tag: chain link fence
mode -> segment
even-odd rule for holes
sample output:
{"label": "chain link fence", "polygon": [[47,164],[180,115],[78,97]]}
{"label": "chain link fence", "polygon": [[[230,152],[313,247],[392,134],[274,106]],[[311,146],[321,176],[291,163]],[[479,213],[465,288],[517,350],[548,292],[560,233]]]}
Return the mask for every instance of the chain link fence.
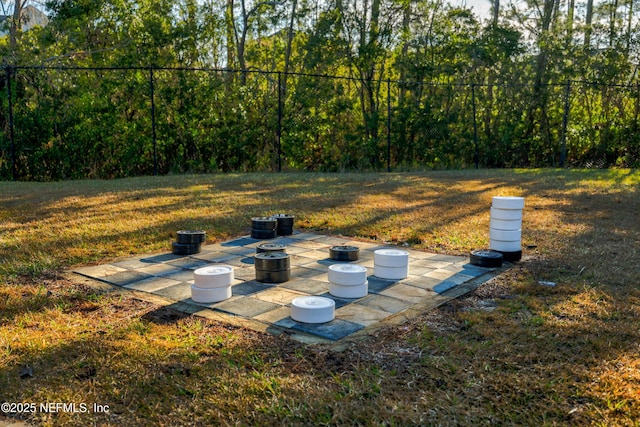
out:
{"label": "chain link fence", "polygon": [[122,68],[20,67],[6,66],[4,72],[0,119],[4,131],[0,137],[0,180],[49,180],[117,177],[177,173],[309,170],[326,171],[401,170],[488,167],[637,167],[640,163],[640,86],[571,81],[544,86],[504,84],[450,84],[380,80],[295,73],[182,68]]}

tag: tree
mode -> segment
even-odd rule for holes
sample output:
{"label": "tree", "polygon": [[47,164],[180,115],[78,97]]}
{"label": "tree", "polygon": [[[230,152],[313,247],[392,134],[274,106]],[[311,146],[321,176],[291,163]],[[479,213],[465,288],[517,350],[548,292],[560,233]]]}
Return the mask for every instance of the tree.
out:
{"label": "tree", "polygon": [[[531,55],[532,67],[530,77],[532,84],[529,106],[525,113],[525,126],[523,136],[523,141],[520,148],[520,164],[527,166],[548,155],[547,151],[553,144],[548,107],[549,99],[549,82],[560,67],[557,65],[564,61],[563,50],[566,45],[561,41],[566,39],[558,30],[563,27],[559,24],[558,0],[529,0],[527,10],[515,11],[514,15],[527,32],[531,33],[532,42],[535,48]],[[539,149],[538,144],[542,144],[546,150]]]}
{"label": "tree", "polygon": [[[229,48],[234,45],[236,49],[233,55],[229,54],[227,59],[235,59],[241,72],[241,84],[246,85],[246,73],[247,69],[246,52],[247,38],[252,27],[259,18],[261,10],[267,8],[273,8],[278,5],[278,1],[257,1],[253,3],[248,3],[247,0],[239,0],[239,11],[236,11],[237,7],[232,0],[228,0],[226,12],[227,26],[227,34],[230,35],[232,29],[233,35],[233,39],[231,43],[227,41]],[[228,64],[229,68],[237,64]]]}
{"label": "tree", "polygon": [[46,16],[42,11],[34,5],[42,6],[38,2],[26,0],[16,0],[8,2],[1,1],[0,4],[2,15],[7,18],[2,24],[8,33],[9,39],[9,55],[14,63],[17,59],[18,43],[21,36],[25,30],[31,30],[38,26],[44,26],[47,20]]}
{"label": "tree", "polygon": [[3,16],[9,16],[8,12],[11,11],[10,19],[8,21],[9,38],[10,42],[9,44],[11,52],[15,52],[17,44],[17,35],[22,30],[23,16],[23,12],[28,0],[14,0],[16,1],[10,2],[6,5],[4,1],[1,2]]}

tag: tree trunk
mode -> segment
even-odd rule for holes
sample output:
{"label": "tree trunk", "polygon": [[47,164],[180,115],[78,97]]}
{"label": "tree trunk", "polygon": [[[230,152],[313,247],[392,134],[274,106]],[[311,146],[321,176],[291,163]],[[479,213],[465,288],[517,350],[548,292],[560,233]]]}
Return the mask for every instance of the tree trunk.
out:
{"label": "tree trunk", "polygon": [[591,37],[592,31],[593,6],[593,0],[587,0],[587,4],[585,22],[584,45],[584,49],[589,50],[590,48]]}
{"label": "tree trunk", "polygon": [[241,0],[242,20],[242,29],[240,37],[238,39],[238,34],[236,30],[237,57],[238,63],[240,69],[241,75],[241,85],[244,86],[246,85],[247,78],[245,56],[245,49],[246,39],[248,31],[249,19],[249,14],[247,13],[245,0]]}
{"label": "tree trunk", "polygon": [[551,26],[556,0],[545,0],[542,15],[540,39],[538,41],[540,51],[536,58],[536,62],[532,102],[527,114],[529,121],[523,149],[521,155],[522,166],[528,166],[530,161],[529,157],[533,132],[536,126],[537,119],[540,123],[539,130],[543,141],[548,144],[550,138],[548,126],[547,113],[548,90],[547,86],[548,80],[548,75],[546,71],[548,63],[548,53],[547,49],[544,45]]}
{"label": "tree trunk", "polygon": [[233,68],[235,63],[235,35],[234,10],[234,0],[227,0],[226,4],[225,15],[225,22],[227,45],[227,68]]}
{"label": "tree trunk", "polygon": [[627,56],[630,52],[632,39],[632,28],[633,11],[634,13],[633,6],[634,0],[629,0],[629,8],[627,24],[626,45]]}
{"label": "tree trunk", "polygon": [[[410,30],[409,26],[411,17],[411,1],[406,1],[403,6],[403,13],[402,28],[403,40],[401,50],[401,65],[399,73],[399,78],[402,83],[406,80],[407,70],[405,65],[408,61],[409,43],[404,38],[408,35]],[[401,84],[399,88],[398,100],[400,106],[404,105],[407,90],[405,86]]]}
{"label": "tree trunk", "polygon": [[14,3],[14,8],[10,24],[9,32],[10,50],[13,55],[16,51],[17,45],[17,35],[22,29],[22,12],[25,6],[26,0],[16,0]]}
{"label": "tree trunk", "polygon": [[567,16],[566,45],[568,47],[572,45],[573,31],[574,22],[575,4],[575,0],[568,0]]}
{"label": "tree trunk", "polygon": [[[493,130],[492,125],[493,107],[494,99],[493,86],[496,79],[496,73],[490,68],[488,69],[487,84],[487,93],[486,91],[487,99],[484,115],[484,128],[485,134],[488,140],[491,141]],[[491,25],[494,31],[498,26],[499,18],[500,0],[493,0],[493,15]]]}
{"label": "tree trunk", "polygon": [[610,15],[609,32],[609,46],[610,48],[614,46],[614,42],[616,35],[616,28],[617,14],[618,4],[619,4],[618,0],[613,0],[611,7]]}
{"label": "tree trunk", "polygon": [[[363,123],[367,139],[375,140],[378,136],[378,122],[377,124],[378,109],[376,95],[376,91],[374,87],[376,71],[375,67],[378,62],[376,56],[376,48],[379,41],[379,28],[380,0],[373,0],[369,10],[369,4],[368,0],[364,0],[364,6],[362,12],[362,18],[359,29],[359,56],[357,66],[361,82],[360,98],[363,117]],[[367,11],[370,10],[370,21],[367,20]]]}
{"label": "tree trunk", "polygon": [[[378,104],[376,94],[377,92],[374,87],[375,83],[376,72],[375,68],[378,61],[372,57],[370,61],[367,76],[368,81],[367,88],[368,88],[367,93],[369,104],[369,111],[371,115],[370,134],[372,139],[378,139],[378,124],[377,120],[378,114]],[[369,43],[372,54],[376,51],[376,47],[379,41],[379,28],[380,0],[372,0],[372,8],[369,35]]]}
{"label": "tree trunk", "polygon": [[289,22],[287,34],[287,40],[285,52],[284,63],[283,90],[282,94],[286,96],[287,90],[287,80],[290,64],[291,55],[292,49],[292,44],[294,36],[294,25],[296,13],[297,5],[297,0],[293,0],[290,19]]}
{"label": "tree trunk", "polygon": [[407,79],[407,65],[409,61],[408,57],[409,49],[409,44],[406,39],[409,34],[412,9],[411,6],[411,1],[404,1],[403,6],[402,32],[403,40],[401,50],[401,64],[399,72],[398,97],[398,107],[400,112],[397,130],[398,138],[397,151],[402,154],[398,156],[400,161],[411,161],[413,156],[412,147],[412,141],[408,140],[407,135],[407,115],[405,114],[407,98],[407,88],[405,82]]}

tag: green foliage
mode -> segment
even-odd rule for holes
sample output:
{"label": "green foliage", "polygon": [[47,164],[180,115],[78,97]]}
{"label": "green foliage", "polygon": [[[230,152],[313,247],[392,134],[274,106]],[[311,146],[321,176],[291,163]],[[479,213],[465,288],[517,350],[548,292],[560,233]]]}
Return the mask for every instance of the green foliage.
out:
{"label": "green foliage", "polygon": [[[551,1],[534,10],[513,8],[501,11],[498,21],[483,22],[468,9],[450,6],[438,1],[372,0],[364,10],[353,1],[270,3],[246,0],[235,2],[232,10],[222,1],[49,0],[50,22],[46,27],[16,32],[16,43],[0,39],[0,55],[17,69],[5,68],[1,97],[0,179],[11,178],[14,161],[19,179],[51,180],[91,177],[106,178],[156,173],[270,170],[279,168],[328,171],[385,169],[387,162],[399,169],[472,167],[476,161],[486,167],[558,166],[565,146],[567,164],[586,167],[637,166],[639,161],[638,119],[640,107],[634,60],[638,53],[636,19],[622,4],[617,12],[612,4],[596,8],[593,25],[588,29]],[[9,93],[12,97],[14,134],[11,140],[8,112]],[[9,92],[6,75],[12,78]]]}

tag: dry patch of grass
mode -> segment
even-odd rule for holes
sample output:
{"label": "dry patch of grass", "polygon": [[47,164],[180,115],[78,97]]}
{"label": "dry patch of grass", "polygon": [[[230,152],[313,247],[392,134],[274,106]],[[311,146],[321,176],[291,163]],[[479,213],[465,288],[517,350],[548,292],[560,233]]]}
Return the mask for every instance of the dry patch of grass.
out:
{"label": "dry patch of grass", "polygon": [[[58,183],[0,183],[0,400],[12,402],[58,402],[109,405],[109,412],[11,414],[40,425],[344,425],[583,425],[632,426],[640,424],[640,324],[638,192],[640,174],[634,171],[531,171],[439,172],[419,174],[263,174],[186,176]],[[296,227],[454,254],[487,246],[491,196],[508,194],[526,197],[523,230],[526,260],[473,293],[399,326],[378,330],[375,336],[334,349],[326,346],[304,346],[283,336],[277,337],[188,316],[135,299],[125,293],[100,293],[63,279],[59,270],[80,263],[97,263],[134,254],[168,251],[175,231],[185,228],[205,228],[212,242],[249,232],[251,216],[283,212],[296,213]],[[542,286],[538,281],[556,282],[556,287]]]}

